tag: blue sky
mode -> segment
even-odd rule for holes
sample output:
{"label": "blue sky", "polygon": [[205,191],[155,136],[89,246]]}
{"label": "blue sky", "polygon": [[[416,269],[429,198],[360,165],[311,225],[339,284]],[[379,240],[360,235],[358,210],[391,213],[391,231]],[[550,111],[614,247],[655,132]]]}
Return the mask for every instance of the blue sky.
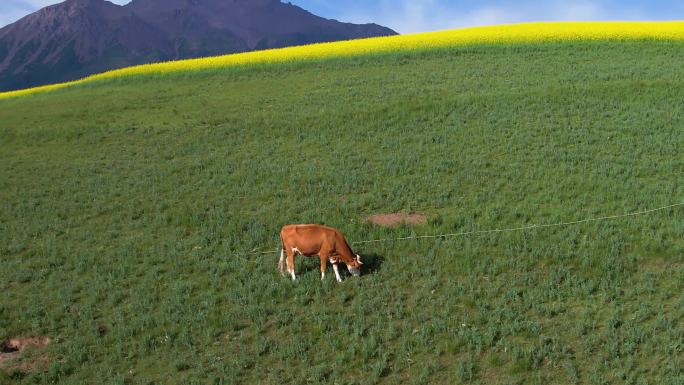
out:
{"label": "blue sky", "polygon": [[[356,23],[375,22],[392,28],[401,33],[406,33],[457,28],[469,26],[535,21],[581,20],[684,20],[684,2],[672,0],[637,1],[633,0],[618,1],[614,0],[549,0],[545,1],[531,0],[508,1],[498,0],[470,1],[464,0],[289,0],[293,3],[321,16]],[[25,15],[45,6],[60,2],[59,0],[0,0],[0,27],[12,22]],[[115,3],[124,4],[130,0],[114,0]]]}

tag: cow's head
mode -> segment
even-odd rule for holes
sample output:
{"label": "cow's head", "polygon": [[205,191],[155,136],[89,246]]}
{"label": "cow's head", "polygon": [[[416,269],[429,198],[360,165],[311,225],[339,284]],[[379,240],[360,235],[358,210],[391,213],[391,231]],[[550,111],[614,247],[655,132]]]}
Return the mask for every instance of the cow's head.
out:
{"label": "cow's head", "polygon": [[361,265],[363,264],[360,257],[357,253],[355,258],[349,263],[346,263],[349,271],[353,276],[359,276],[361,272]]}

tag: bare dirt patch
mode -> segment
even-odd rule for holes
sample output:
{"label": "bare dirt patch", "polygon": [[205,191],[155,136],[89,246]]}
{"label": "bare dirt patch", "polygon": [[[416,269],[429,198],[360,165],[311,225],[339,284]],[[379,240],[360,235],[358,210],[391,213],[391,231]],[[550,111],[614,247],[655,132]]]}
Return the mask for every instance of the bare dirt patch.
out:
{"label": "bare dirt patch", "polygon": [[418,213],[391,213],[387,214],[378,214],[372,215],[367,219],[374,224],[380,226],[392,227],[397,226],[403,223],[413,225],[418,224],[422,224],[426,223],[426,216],[422,214]]}
{"label": "bare dirt patch", "polygon": [[[0,369],[9,370],[19,370],[25,372],[45,371],[49,366],[51,360],[47,354],[39,352],[39,349],[48,345],[51,341],[50,337],[43,336],[41,337],[15,338],[0,343]],[[34,354],[25,355],[24,352],[28,349]]]}

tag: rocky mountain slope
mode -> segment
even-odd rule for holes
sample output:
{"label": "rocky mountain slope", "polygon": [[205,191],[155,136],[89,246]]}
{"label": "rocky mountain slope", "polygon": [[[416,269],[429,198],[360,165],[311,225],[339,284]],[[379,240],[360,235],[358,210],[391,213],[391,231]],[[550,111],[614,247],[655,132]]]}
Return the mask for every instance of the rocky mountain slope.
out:
{"label": "rocky mountain slope", "polygon": [[62,3],[44,8],[0,30],[0,90],[9,90],[74,79],[98,72],[143,63],[197,57],[312,43],[397,34],[393,30],[374,24],[357,24],[345,23],[316,16],[296,6],[276,0],[134,0],[123,7],[104,0],[68,0]]}

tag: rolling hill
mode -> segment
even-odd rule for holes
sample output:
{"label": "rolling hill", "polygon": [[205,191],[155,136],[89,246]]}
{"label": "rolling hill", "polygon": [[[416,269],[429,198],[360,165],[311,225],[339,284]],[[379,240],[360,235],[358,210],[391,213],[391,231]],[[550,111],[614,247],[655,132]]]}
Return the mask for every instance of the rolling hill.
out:
{"label": "rolling hill", "polygon": [[[362,277],[320,281],[316,259],[297,259],[298,282],[276,274],[277,233],[284,223],[323,223],[340,228],[351,242],[426,234],[443,234],[574,221],[641,211],[683,202],[684,108],[684,42],[676,39],[603,39],[488,42],[393,50],[357,55],[203,68],[197,71],[158,71],[101,78],[46,92],[5,95],[0,104],[0,339],[50,336],[50,345],[25,349],[19,358],[0,359],[0,384],[151,384],[281,384],[285,383],[410,384],[472,383],[477,384],[679,384],[684,377],[682,347],[684,324],[684,208],[672,208],[637,216],[548,228],[454,237],[355,244],[367,267]],[[397,212],[424,214],[427,223],[382,228],[367,221],[370,215]]]}

